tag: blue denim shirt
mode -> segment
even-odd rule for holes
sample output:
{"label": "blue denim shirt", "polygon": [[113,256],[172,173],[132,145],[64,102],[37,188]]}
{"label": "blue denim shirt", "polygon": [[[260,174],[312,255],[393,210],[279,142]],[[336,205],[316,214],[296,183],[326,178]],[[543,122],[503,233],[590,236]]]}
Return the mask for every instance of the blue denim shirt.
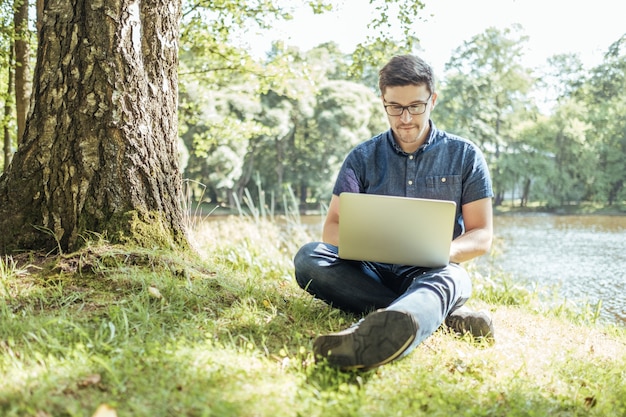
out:
{"label": "blue denim shirt", "polygon": [[407,154],[396,144],[391,129],[356,146],[347,156],[340,170],[332,194],[339,195],[343,192],[354,192],[433,199],[450,200],[456,203],[456,221],[454,233],[455,238],[465,231],[461,211],[462,205],[484,198],[493,197],[492,184],[487,165],[483,155],[479,148],[468,140],[437,129],[434,123],[430,121],[430,133],[426,142],[415,153]]}

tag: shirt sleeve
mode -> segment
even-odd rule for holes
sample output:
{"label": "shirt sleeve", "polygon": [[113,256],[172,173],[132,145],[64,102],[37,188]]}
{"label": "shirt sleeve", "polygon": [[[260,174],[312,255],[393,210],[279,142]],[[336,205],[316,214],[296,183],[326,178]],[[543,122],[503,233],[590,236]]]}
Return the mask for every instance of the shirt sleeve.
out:
{"label": "shirt sleeve", "polygon": [[358,167],[359,165],[357,161],[356,151],[354,150],[348,154],[341,167],[336,180],[333,190],[333,195],[339,195],[343,192],[349,192],[358,193],[362,192],[362,187],[359,180]]}
{"label": "shirt sleeve", "polygon": [[461,199],[461,204],[465,204],[485,198],[489,198],[493,197],[492,181],[486,161],[483,154],[476,145],[472,145],[472,151],[466,163],[463,181],[463,189]]}

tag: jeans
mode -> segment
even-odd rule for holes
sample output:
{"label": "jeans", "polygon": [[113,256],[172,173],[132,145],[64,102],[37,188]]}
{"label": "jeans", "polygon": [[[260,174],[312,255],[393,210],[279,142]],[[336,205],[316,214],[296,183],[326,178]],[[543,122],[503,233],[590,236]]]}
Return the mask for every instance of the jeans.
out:
{"label": "jeans", "polygon": [[413,315],[418,325],[416,339],[403,355],[407,354],[438,329],[448,315],[466,302],[472,293],[471,281],[466,271],[457,264],[452,264],[439,268],[431,268],[359,261],[344,260],[339,258],[337,247],[326,243],[312,242],[301,247],[294,259],[295,277],[299,285],[309,293],[331,305],[345,311],[360,314],[366,313],[379,309],[402,311]]}

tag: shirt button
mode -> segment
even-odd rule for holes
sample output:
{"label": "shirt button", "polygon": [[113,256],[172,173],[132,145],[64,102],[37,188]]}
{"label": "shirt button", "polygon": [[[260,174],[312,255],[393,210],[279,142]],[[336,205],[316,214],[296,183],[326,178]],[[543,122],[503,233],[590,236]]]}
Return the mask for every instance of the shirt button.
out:
{"label": "shirt button", "polygon": [[411,179],[409,182],[408,180],[408,185],[413,185],[413,181]]}
{"label": "shirt button", "polygon": [[448,180],[444,177],[444,178],[441,179],[441,182],[444,183]]}
{"label": "shirt button", "polygon": [[411,154],[409,157],[410,160],[413,160],[414,158],[413,154],[412,156]]}

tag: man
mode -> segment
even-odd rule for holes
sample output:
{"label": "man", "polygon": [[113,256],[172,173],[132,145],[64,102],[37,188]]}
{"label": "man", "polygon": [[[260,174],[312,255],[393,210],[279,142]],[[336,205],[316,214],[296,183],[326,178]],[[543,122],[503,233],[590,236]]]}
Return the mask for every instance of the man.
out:
{"label": "man", "polygon": [[[315,358],[326,358],[329,364],[345,369],[371,369],[406,355],[435,331],[444,322],[458,332],[469,332],[477,337],[493,337],[492,319],[484,312],[473,312],[461,307],[471,295],[471,281],[466,271],[457,264],[487,253],[492,243],[492,185],[485,159],[479,149],[469,141],[437,129],[429,117],[437,101],[432,67],[413,54],[393,57],[379,72],[379,81],[382,103],[388,116],[390,130],[357,146],[348,154],[337,177],[323,230],[322,241],[303,245],[294,258],[296,280],[302,288],[324,301],[343,310],[359,314],[372,312],[350,328],[337,333],[319,336],[314,342]],[[343,260],[338,257],[339,195],[343,192],[369,193],[456,201],[457,209],[454,236],[450,251],[450,264],[441,268],[434,268]]]}

